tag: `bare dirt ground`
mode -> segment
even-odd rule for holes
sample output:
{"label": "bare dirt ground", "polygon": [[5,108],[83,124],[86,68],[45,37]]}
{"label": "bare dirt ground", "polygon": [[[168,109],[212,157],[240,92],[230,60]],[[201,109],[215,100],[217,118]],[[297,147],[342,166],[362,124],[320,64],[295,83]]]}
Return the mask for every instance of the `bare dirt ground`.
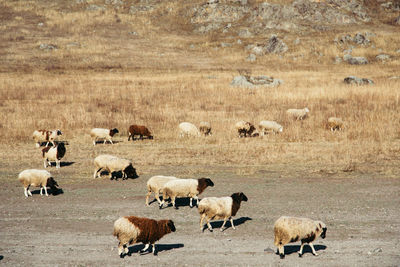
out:
{"label": "bare dirt ground", "polygon": [[[33,197],[25,198],[22,187],[17,180],[18,173],[27,167],[42,168],[40,157],[31,156],[39,153],[32,143],[15,145],[12,149],[16,151],[26,150],[26,154],[18,153],[6,156],[3,152],[0,164],[0,264],[4,266],[20,266],[24,265],[43,266],[116,266],[120,265],[139,266],[143,265],[172,266],[295,266],[299,265],[338,266],[397,266],[400,262],[400,211],[400,180],[391,174],[399,172],[397,163],[385,172],[362,172],[358,171],[331,173],[311,171],[318,166],[304,166],[289,164],[274,164],[253,167],[251,175],[245,175],[245,167],[225,165],[168,166],[152,165],[136,165],[140,178],[121,181],[109,180],[106,176],[93,180],[92,154],[102,152],[118,151],[130,155],[140,152],[137,143],[92,146],[88,143],[78,145],[71,142],[67,149],[66,164],[58,170],[51,166],[50,170],[65,193],[55,196],[40,196],[38,188],[33,188]],[[214,196],[225,196],[242,190],[250,199],[243,203],[235,219],[236,231],[229,227],[223,232],[219,232],[221,221],[213,222],[214,232],[200,231],[198,211],[188,206],[188,199],[181,199],[179,211],[170,207],[160,210],[154,201],[148,208],[144,205],[147,178],[157,174],[174,175],[181,177],[210,177],[216,185],[208,189],[199,197]],[[167,218],[174,220],[177,230],[158,241],[158,256],[140,255],[136,252],[144,246],[137,244],[130,248],[132,255],[120,260],[117,250],[117,239],[112,236],[113,221],[126,214],[161,219]],[[323,220],[328,228],[326,239],[318,239],[314,244],[319,256],[313,256],[307,246],[303,258],[297,257],[298,243],[293,243],[285,247],[287,256],[283,260],[270,249],[275,250],[273,243],[273,222],[282,215],[300,216]],[[1,151],[11,151],[11,147],[1,144]],[[142,141],[151,145],[150,141]]]}

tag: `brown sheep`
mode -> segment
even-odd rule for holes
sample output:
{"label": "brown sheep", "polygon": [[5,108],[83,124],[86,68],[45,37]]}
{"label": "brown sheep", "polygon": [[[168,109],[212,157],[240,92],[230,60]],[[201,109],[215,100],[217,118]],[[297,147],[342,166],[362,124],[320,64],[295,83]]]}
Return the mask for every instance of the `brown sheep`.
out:
{"label": "brown sheep", "polygon": [[147,127],[140,125],[131,125],[129,128],[128,132],[129,136],[128,137],[128,142],[132,136],[132,142],[135,138],[135,135],[139,135],[141,141],[143,138],[143,136],[145,136],[149,139],[153,139],[153,137]]}

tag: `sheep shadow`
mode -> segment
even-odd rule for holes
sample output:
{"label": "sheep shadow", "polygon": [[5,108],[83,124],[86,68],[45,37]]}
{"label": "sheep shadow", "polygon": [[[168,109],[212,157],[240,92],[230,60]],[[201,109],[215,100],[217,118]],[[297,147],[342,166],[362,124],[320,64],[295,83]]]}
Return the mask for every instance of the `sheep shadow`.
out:
{"label": "sheep shadow", "polygon": [[[176,243],[178,244],[156,244],[156,254],[154,255],[158,255],[159,252],[166,251],[174,249],[176,249],[184,247],[184,244],[180,243]],[[150,252],[150,248],[146,251],[142,253],[141,252],[142,248],[143,250],[145,246],[144,244],[139,244],[129,247],[128,250],[129,250],[128,254],[130,257],[132,253],[143,255],[151,254]]]}
{"label": "sheep shadow", "polygon": [[154,138],[153,137],[143,136],[141,139],[140,136],[138,136],[134,138],[132,136],[131,138],[132,142],[138,140],[145,140],[145,139],[149,140],[153,140]]}
{"label": "sheep shadow", "polygon": [[[177,210],[180,207],[190,206],[190,197],[183,197],[179,198],[175,198],[175,206]],[[163,208],[172,207],[171,199],[166,199],[166,202],[170,202],[167,207],[165,207]],[[197,207],[197,203],[195,199],[192,200],[193,208],[196,207]],[[160,195],[160,200],[162,200],[162,198]],[[199,199],[198,201],[200,201]]]}
{"label": "sheep shadow", "polygon": [[[245,223],[247,221],[252,220],[252,218],[248,217],[243,217],[233,220],[235,227]],[[223,220],[219,221],[215,221],[211,222],[210,223],[213,229],[217,228],[221,228],[223,223]],[[223,230],[224,231],[227,229],[232,227],[232,226],[230,222],[231,221],[227,221]],[[202,231],[208,229],[206,223],[203,227]]]}
{"label": "sheep shadow", "polygon": [[[111,141],[114,143],[111,143],[111,142],[107,140],[105,143],[105,145],[109,145],[116,144],[123,142],[124,141],[113,141],[115,140]],[[104,144],[104,140],[97,140],[95,141],[96,145],[99,144]]]}
{"label": "sheep shadow", "polygon": [[4,256],[2,255],[0,255],[0,261],[3,260]]}
{"label": "sheep shadow", "polygon": [[[285,245],[284,248],[284,253],[285,255],[289,255],[293,253],[297,253],[300,249],[300,245]],[[305,245],[303,248],[303,254],[308,253],[312,253],[311,247],[309,245]],[[324,245],[314,245],[314,249],[317,251],[321,250],[325,250],[327,247]],[[279,255],[279,254],[276,250],[276,254]]]}
{"label": "sheep shadow", "polygon": [[[123,178],[123,174],[122,171],[117,171],[119,172],[112,172],[112,174],[110,180],[116,180],[116,181],[121,178]],[[136,172],[135,170],[135,173],[131,175],[128,175],[128,177],[124,179],[128,179],[130,178],[135,179],[139,178],[139,177]],[[106,170],[105,172],[108,174],[109,174]]]}
{"label": "sheep shadow", "polygon": [[[66,161],[68,162],[63,161],[65,162],[60,162],[60,167],[64,167],[69,166],[75,163],[76,162],[70,162]],[[55,166],[54,167],[56,166],[56,162],[52,161],[51,161],[49,166],[51,167]]]}
{"label": "sheep shadow", "polygon": [[[50,195],[56,196],[61,194],[65,194],[64,193],[63,189],[59,188],[54,192],[53,193],[52,189],[47,189],[47,191],[50,197]],[[40,195],[40,189],[34,189],[36,190],[31,190],[32,195]],[[43,196],[45,196],[44,189],[43,191]]]}

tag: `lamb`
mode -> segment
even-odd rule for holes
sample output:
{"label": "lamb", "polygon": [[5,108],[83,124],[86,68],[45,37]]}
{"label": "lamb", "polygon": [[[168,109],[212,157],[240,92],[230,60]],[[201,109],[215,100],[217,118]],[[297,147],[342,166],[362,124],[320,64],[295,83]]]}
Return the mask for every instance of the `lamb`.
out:
{"label": "lamb", "polygon": [[128,142],[132,136],[132,141],[134,141],[134,139],[135,135],[139,135],[141,140],[143,139],[143,135],[144,136],[148,137],[148,139],[153,139],[153,137],[147,127],[139,125],[131,125],[128,130]]}
{"label": "lamb", "polygon": [[198,200],[198,196],[209,186],[213,187],[214,183],[208,178],[201,178],[199,179],[178,179],[167,182],[162,189],[163,195],[163,199],[159,206],[160,209],[162,209],[163,205],[168,197],[171,198],[172,205],[177,209],[178,209],[175,204],[175,197],[190,197],[190,207],[193,208],[192,201],[195,197],[197,205]]}
{"label": "lamb", "polygon": [[40,146],[42,142],[47,142],[46,144],[46,148],[50,142],[53,146],[55,145],[54,142],[55,139],[62,134],[61,130],[57,129],[58,130],[50,130],[50,131],[41,129],[43,130],[35,130],[33,133],[33,138],[36,144],[36,147],[40,147]]}
{"label": "lamb", "polygon": [[302,255],[303,247],[305,243],[308,243],[312,250],[313,255],[317,256],[318,255],[315,251],[314,247],[312,243],[314,241],[320,236],[324,239],[326,235],[327,228],[325,224],[321,221],[316,221],[306,218],[301,218],[282,216],[275,222],[274,227],[274,232],[275,236],[274,241],[275,247],[277,245],[280,258],[284,258],[284,245],[292,242],[301,241],[301,245],[300,249],[298,253],[300,258]]}
{"label": "lamb", "polygon": [[142,242],[145,246],[145,248],[139,252],[143,253],[148,249],[151,244],[151,252],[154,252],[154,255],[157,255],[156,247],[155,242],[161,239],[165,235],[172,232],[175,232],[176,230],[173,220],[156,220],[147,218],[143,218],[132,216],[126,216],[120,218],[115,221],[113,235],[117,237],[119,241],[118,248],[118,253],[121,258],[130,253],[127,247],[128,243],[129,244]]}
{"label": "lamb", "polygon": [[211,132],[211,126],[209,122],[200,122],[199,127],[200,132],[205,136],[213,134]]}
{"label": "lamb", "polygon": [[327,123],[327,128],[331,130],[331,131],[342,130],[344,127],[344,123],[342,119],[341,118],[333,117],[329,117]]}
{"label": "lamb", "polygon": [[287,112],[288,116],[296,120],[301,120],[305,119],[308,116],[309,110],[306,106],[306,108],[300,109],[288,109]]}
{"label": "lamb", "polygon": [[211,224],[209,222],[213,219],[224,219],[223,226],[222,224],[220,231],[225,231],[224,226],[229,217],[233,229],[236,229],[234,225],[232,217],[235,216],[240,207],[241,201],[247,201],[248,199],[244,193],[240,192],[241,193],[235,193],[228,197],[219,197],[221,198],[214,197],[210,197],[204,198],[199,202],[198,209],[199,213],[201,217],[200,224],[200,228],[201,232],[204,228],[203,225],[203,221],[206,217],[207,224],[209,231],[213,231]]}
{"label": "lamb", "polygon": [[282,132],[283,130],[283,126],[278,123],[274,121],[270,121],[262,120],[264,121],[260,121],[259,126],[260,131],[262,136],[270,132],[277,133]]}
{"label": "lamb", "polygon": [[99,139],[104,139],[104,144],[105,144],[107,140],[112,144],[113,144],[112,139],[113,136],[119,132],[117,128],[109,129],[97,128],[93,128],[90,133],[91,136],[93,140],[93,145],[96,145],[96,140]]}
{"label": "lamb", "polygon": [[238,132],[240,138],[243,137],[247,137],[258,136],[258,134],[254,125],[249,122],[244,121],[240,121],[235,124],[235,127]]}
{"label": "lamb", "polygon": [[31,169],[27,169],[18,174],[18,178],[19,182],[23,185],[25,197],[32,196],[32,194],[29,188],[32,184],[32,186],[40,187],[40,195],[43,195],[42,190],[44,189],[46,197],[47,195],[48,197],[47,188],[45,187],[50,187],[53,195],[56,195],[58,191],[58,184],[54,179],[49,172],[45,170]]}
{"label": "lamb", "polygon": [[200,133],[196,126],[194,124],[187,122],[183,122],[179,124],[180,136],[181,137],[188,136],[192,136],[196,137],[200,136]]}
{"label": "lamb", "polygon": [[46,147],[42,149],[42,154],[44,161],[44,168],[47,168],[47,165],[51,166],[51,161],[55,161],[56,163],[56,167],[57,169],[60,168],[60,159],[63,158],[66,152],[66,149],[64,143],[60,143],[55,146],[51,147]]}
{"label": "lamb", "polygon": [[123,179],[127,179],[128,177],[132,177],[136,178],[137,176],[135,168],[132,166],[132,162],[130,160],[119,158],[115,156],[111,155],[103,154],[98,156],[97,156],[94,161],[95,169],[93,177],[94,178],[98,177],[101,173],[100,170],[105,170],[109,172],[109,176],[112,181],[113,177],[113,173],[116,172],[122,171],[122,177]]}
{"label": "lamb", "polygon": [[168,182],[172,180],[179,179],[173,176],[167,176],[157,175],[159,176],[154,176],[150,178],[147,182],[147,186],[148,192],[146,195],[146,202],[145,200],[146,206],[149,206],[149,198],[152,192],[154,192],[156,200],[157,200],[160,205],[161,201],[159,198],[159,193],[163,192],[161,190],[164,185]]}

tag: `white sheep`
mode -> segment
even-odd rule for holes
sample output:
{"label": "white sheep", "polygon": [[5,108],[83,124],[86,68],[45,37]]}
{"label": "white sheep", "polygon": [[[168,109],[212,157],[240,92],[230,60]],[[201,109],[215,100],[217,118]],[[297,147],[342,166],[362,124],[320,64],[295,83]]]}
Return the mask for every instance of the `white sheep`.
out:
{"label": "white sheep", "polygon": [[277,133],[282,132],[283,130],[283,126],[278,123],[274,121],[270,121],[262,120],[264,121],[260,121],[259,126],[260,131],[262,136],[270,132]]}
{"label": "white sheep", "polygon": [[306,108],[300,109],[288,109],[287,112],[288,116],[296,120],[301,120],[305,119],[308,116],[309,110],[306,106]]}
{"label": "white sheep", "polygon": [[258,133],[256,129],[252,123],[244,121],[240,121],[235,124],[235,128],[237,131],[240,138],[243,137],[251,137],[258,136]]}
{"label": "white sheep", "polygon": [[173,220],[161,220],[157,221],[152,219],[147,218],[143,218],[132,216],[128,216],[119,218],[115,221],[114,226],[113,235],[117,237],[119,241],[118,248],[118,254],[122,259],[126,254],[130,255],[127,246],[129,244],[141,242],[145,244],[145,248],[139,252],[143,253],[148,249],[151,244],[152,246],[152,253],[154,250],[154,255],[157,255],[156,247],[155,246],[155,242],[161,239],[165,235],[172,232],[175,232],[176,230]]}
{"label": "white sheep", "polygon": [[147,188],[148,192],[146,195],[146,202],[145,200],[146,206],[149,206],[149,198],[152,192],[154,192],[156,200],[157,200],[160,205],[161,201],[159,198],[159,194],[162,192],[161,190],[164,185],[168,182],[172,180],[179,179],[173,176],[166,176],[158,175],[150,178],[147,182]]}
{"label": "white sheep", "polygon": [[213,219],[222,219],[224,220],[220,230],[223,231],[226,222],[229,218],[233,229],[235,229],[232,217],[236,215],[240,207],[241,201],[247,201],[248,199],[244,193],[240,192],[241,193],[235,193],[228,197],[219,197],[221,198],[213,197],[208,197],[204,198],[199,202],[198,209],[199,213],[201,217],[200,222],[200,230],[204,230],[203,224],[203,220],[206,218],[207,225],[209,230],[213,231],[211,224],[209,222]]}
{"label": "white sheep", "polygon": [[275,233],[274,244],[278,247],[278,251],[281,258],[284,258],[284,245],[293,242],[301,241],[301,245],[300,249],[298,253],[301,258],[302,254],[304,243],[308,243],[312,250],[312,252],[315,256],[319,255],[316,252],[312,243],[314,241],[320,236],[324,239],[326,235],[327,228],[325,224],[321,221],[316,221],[306,218],[302,218],[282,216],[275,222],[274,227],[274,235]]}
{"label": "white sheep", "polygon": [[118,129],[115,128],[111,129],[97,128],[93,128],[90,133],[91,136],[93,140],[93,145],[96,145],[96,140],[99,139],[104,139],[104,145],[108,140],[113,145],[112,138],[115,134],[119,133]]}
{"label": "white sheep", "polygon": [[212,135],[211,130],[211,124],[208,122],[200,122],[199,127],[200,132],[204,135],[206,136],[208,135]]}
{"label": "white sheep", "polygon": [[344,123],[342,119],[341,118],[333,117],[329,117],[327,123],[327,128],[331,130],[331,131],[342,130],[344,127]]}
{"label": "white sheep", "polygon": [[115,156],[111,155],[104,154],[97,156],[94,161],[95,169],[94,173],[93,178],[100,176],[101,172],[99,171],[104,170],[106,170],[109,174],[110,179],[113,179],[113,173],[121,171],[123,176],[121,177],[124,179],[129,177],[133,177],[136,178],[137,176],[135,168],[132,166],[132,162],[130,160],[119,158]]}
{"label": "white sheep", "polygon": [[62,135],[62,132],[58,129],[56,130],[35,130],[33,133],[33,138],[36,144],[36,147],[40,147],[41,143],[43,142],[47,142],[46,144],[46,148],[50,142],[54,147],[54,144],[55,146],[54,141],[58,136]]}
{"label": "white sheep", "polygon": [[214,186],[214,183],[208,178],[201,178],[199,179],[178,179],[172,180],[166,183],[162,188],[163,195],[163,199],[159,206],[161,210],[164,204],[166,199],[170,198],[173,206],[178,209],[175,204],[175,197],[190,197],[190,207],[193,207],[192,202],[193,198],[196,199],[196,204],[198,201],[198,196],[209,186]]}
{"label": "white sheep", "polygon": [[33,195],[29,189],[30,186],[33,186],[40,187],[40,195],[43,195],[42,191],[44,188],[45,194],[47,197],[48,195],[47,190],[47,186],[51,188],[52,194],[54,195],[58,192],[57,183],[48,171],[44,170],[32,169],[27,169],[18,174],[18,178],[19,182],[23,185],[24,189],[24,193],[26,197],[31,196]]}
{"label": "white sheep", "polygon": [[63,158],[66,152],[65,146],[64,143],[60,143],[55,146],[51,147],[46,147],[42,149],[42,154],[44,162],[44,168],[47,168],[47,165],[51,166],[51,161],[55,161],[56,163],[56,167],[57,169],[60,168],[60,159]]}
{"label": "white sheep", "polygon": [[200,133],[196,126],[194,124],[187,122],[183,122],[179,124],[179,131],[180,137],[188,136],[192,136],[196,137],[200,136]]}

